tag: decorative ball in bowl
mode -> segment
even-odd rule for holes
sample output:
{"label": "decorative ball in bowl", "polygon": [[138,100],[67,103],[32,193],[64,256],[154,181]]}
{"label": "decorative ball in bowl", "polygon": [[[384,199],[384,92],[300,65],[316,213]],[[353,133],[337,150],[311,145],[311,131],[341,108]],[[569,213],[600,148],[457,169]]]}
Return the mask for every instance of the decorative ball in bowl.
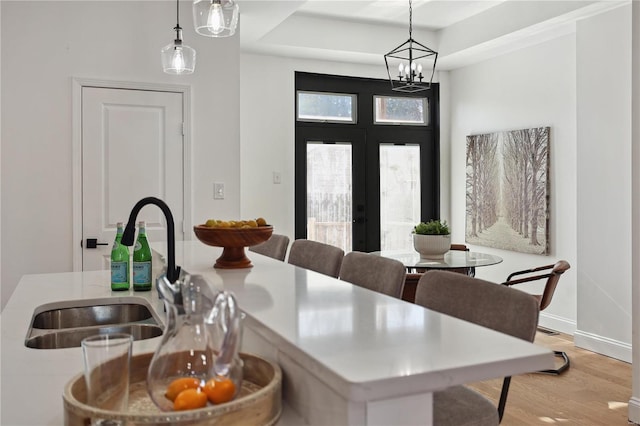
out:
{"label": "decorative ball in bowl", "polygon": [[271,236],[273,232],[273,227],[269,225],[238,227],[230,227],[208,226],[205,224],[194,226],[194,232],[197,238],[206,245],[214,246],[223,248],[223,253],[215,262],[214,267],[224,269],[249,268],[253,266],[250,260],[246,255],[245,248],[256,245],[268,240]]}

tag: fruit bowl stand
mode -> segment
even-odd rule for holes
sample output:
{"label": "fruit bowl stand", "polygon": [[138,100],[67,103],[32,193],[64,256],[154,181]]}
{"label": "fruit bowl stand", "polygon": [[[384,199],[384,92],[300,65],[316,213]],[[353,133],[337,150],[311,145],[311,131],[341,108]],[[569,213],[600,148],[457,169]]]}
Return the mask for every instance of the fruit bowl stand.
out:
{"label": "fruit bowl stand", "polygon": [[255,227],[239,228],[219,228],[209,227],[205,225],[195,225],[194,232],[197,238],[206,245],[214,246],[223,248],[222,255],[215,261],[214,268],[229,269],[249,268],[253,266],[250,259],[246,255],[245,248],[262,243],[270,238],[273,232],[273,227],[269,225]]}

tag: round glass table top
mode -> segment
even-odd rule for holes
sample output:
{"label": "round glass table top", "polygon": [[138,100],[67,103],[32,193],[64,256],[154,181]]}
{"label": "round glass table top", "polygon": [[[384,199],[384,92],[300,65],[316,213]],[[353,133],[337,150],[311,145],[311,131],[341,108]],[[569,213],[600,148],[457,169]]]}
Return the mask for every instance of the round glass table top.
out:
{"label": "round glass table top", "polygon": [[467,268],[494,265],[504,261],[501,257],[494,255],[479,252],[467,251],[450,250],[441,258],[436,259],[432,258],[421,258],[419,252],[401,251],[380,251],[370,253],[377,255],[398,260],[408,268],[442,269],[457,268]]}

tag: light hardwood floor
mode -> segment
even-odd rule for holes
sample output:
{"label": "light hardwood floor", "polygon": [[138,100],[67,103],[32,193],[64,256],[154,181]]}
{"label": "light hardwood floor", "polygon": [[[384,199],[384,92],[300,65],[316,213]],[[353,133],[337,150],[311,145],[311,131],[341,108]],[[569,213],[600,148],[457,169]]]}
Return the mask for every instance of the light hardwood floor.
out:
{"label": "light hardwood floor", "polygon": [[[540,374],[530,374],[512,377],[504,418],[500,426],[556,425],[605,426],[623,426],[628,424],[628,402],[631,395],[632,369],[630,364],[574,347],[572,336],[561,334],[553,336],[538,331],[535,342],[546,347],[567,352],[571,363],[570,368],[559,376]],[[496,402],[498,398],[502,380],[494,380],[485,382],[469,385]]]}

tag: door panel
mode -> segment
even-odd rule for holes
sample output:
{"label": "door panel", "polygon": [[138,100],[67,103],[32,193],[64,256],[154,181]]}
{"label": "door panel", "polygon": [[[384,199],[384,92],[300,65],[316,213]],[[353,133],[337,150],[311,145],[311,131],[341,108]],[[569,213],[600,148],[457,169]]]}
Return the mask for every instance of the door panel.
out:
{"label": "door panel", "polygon": [[364,165],[361,160],[364,154],[364,132],[355,129],[337,130],[308,127],[297,135],[296,144],[296,175],[304,176],[305,185],[296,185],[296,211],[304,214],[296,214],[296,235],[302,235],[306,238],[337,246],[347,251],[364,249],[366,242],[366,227]]}
{"label": "door panel", "polygon": [[[163,199],[171,208],[176,224],[176,240],[182,240],[183,200],[183,101],[181,93],[105,88],[83,87],[82,92],[82,198],[83,270],[108,269],[111,246],[115,235],[116,223],[127,221],[131,209],[139,199],[149,196],[154,196]],[[149,241],[166,241],[166,228],[161,211],[154,206],[146,206],[137,217],[146,222]],[[86,238],[95,238],[108,245],[99,245],[94,249],[86,248]]]}

